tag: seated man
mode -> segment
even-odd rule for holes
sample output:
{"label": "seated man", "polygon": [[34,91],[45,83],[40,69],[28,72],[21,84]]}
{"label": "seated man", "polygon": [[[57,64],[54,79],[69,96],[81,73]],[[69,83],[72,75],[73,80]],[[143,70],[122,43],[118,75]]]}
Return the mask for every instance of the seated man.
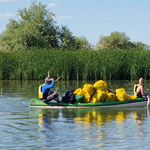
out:
{"label": "seated man", "polygon": [[[54,99],[56,101],[59,103],[59,100],[57,91],[53,91],[49,89],[53,87],[54,87],[55,83],[54,78],[46,77],[45,82],[45,84],[39,86],[39,97],[43,102],[47,103]],[[50,95],[49,93],[50,91]]]}
{"label": "seated man", "polygon": [[139,84],[136,85],[136,89],[135,90],[137,94],[137,98],[143,98],[148,100],[147,104],[147,108],[149,104],[149,93],[144,93],[144,79],[142,78],[139,79]]}
{"label": "seated man", "polygon": [[144,79],[142,78],[139,79],[139,84],[136,85],[136,88],[137,98],[143,98],[141,97],[146,98],[147,97],[147,93],[144,93]]}

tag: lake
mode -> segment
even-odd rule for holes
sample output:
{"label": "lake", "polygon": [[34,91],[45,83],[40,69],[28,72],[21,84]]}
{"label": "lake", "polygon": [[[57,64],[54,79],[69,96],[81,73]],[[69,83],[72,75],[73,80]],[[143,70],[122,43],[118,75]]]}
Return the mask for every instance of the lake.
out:
{"label": "lake", "polygon": [[[71,109],[67,108],[57,109],[33,108],[29,108],[29,103],[32,98],[38,98],[38,86],[44,82],[42,81],[0,81],[0,87],[1,91],[0,96],[0,128],[1,132],[0,137],[0,149],[3,150],[34,150],[41,149],[45,150],[50,149],[55,150],[62,149],[66,150],[67,149],[96,149],[94,150],[101,149],[105,150],[108,149],[131,149],[142,150],[149,149],[150,133],[150,129],[149,127],[150,123],[149,110],[143,107],[123,108],[75,108]],[[94,84],[96,81],[84,81],[80,82],[74,81],[57,81],[55,86],[52,90],[57,90],[65,85],[67,87],[58,92],[60,100],[65,91],[72,89],[75,89],[79,87],[83,88],[83,85],[87,83]],[[123,87],[129,95],[133,95],[133,86],[137,81],[126,81],[106,81],[111,88],[115,90],[115,89]],[[144,89],[150,88],[150,81],[146,80]]]}

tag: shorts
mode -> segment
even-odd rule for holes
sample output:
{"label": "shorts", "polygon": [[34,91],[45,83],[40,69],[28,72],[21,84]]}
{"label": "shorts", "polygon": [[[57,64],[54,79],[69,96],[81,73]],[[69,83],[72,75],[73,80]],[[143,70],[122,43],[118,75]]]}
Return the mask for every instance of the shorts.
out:
{"label": "shorts", "polygon": [[141,97],[145,99],[143,100],[147,100],[147,95],[145,95]]}

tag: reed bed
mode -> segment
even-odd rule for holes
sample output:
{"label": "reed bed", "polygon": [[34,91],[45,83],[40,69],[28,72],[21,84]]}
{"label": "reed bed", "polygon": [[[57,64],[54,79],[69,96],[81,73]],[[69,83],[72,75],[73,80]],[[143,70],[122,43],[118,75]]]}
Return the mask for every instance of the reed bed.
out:
{"label": "reed bed", "polygon": [[44,79],[47,75],[47,71],[50,70],[50,76],[56,78],[60,77],[64,80],[97,80],[101,79],[106,80],[128,80],[132,79],[133,80],[142,77],[146,79],[150,79],[150,51],[148,51],[141,49],[120,50],[116,49],[108,49],[95,51],[93,50],[70,50],[48,49],[43,49],[35,48],[31,51],[27,51],[7,52],[0,51],[0,79],[5,80],[39,80]]}

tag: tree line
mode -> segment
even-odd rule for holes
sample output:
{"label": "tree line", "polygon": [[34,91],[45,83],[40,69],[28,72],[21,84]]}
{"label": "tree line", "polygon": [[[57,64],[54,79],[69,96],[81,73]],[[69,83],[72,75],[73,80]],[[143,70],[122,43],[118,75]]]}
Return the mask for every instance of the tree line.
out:
{"label": "tree line", "polygon": [[[27,8],[20,9],[19,8],[17,16],[21,19],[16,20],[12,19],[10,19],[8,24],[6,26],[6,30],[1,33],[3,34],[0,34],[0,48],[3,50],[30,50],[34,48],[34,47],[43,48],[47,48],[68,49],[74,50],[81,49],[93,49],[93,47],[84,36],[79,37],[75,36],[73,36],[73,34],[69,29],[67,26],[61,25],[61,27],[59,27],[54,19],[55,18],[55,14],[51,11],[47,9],[46,10],[47,5],[43,5],[40,1],[39,3],[35,2],[31,2],[31,5]],[[126,49],[135,48],[141,48],[148,49],[147,45],[141,42],[131,42],[130,39],[125,33],[116,31],[112,32],[109,36],[105,36],[101,35],[98,43],[97,43],[95,48],[96,50],[108,48]]]}
{"label": "tree line", "polygon": [[43,48],[64,48],[72,49],[87,48],[91,48],[89,43],[85,37],[84,36],[78,37],[73,36],[73,34],[69,29],[67,26],[63,26],[59,27],[54,20],[55,14],[47,9],[46,10],[47,5],[43,5],[40,1],[39,3],[35,2],[31,2],[30,8],[26,9],[28,8],[19,9],[18,12],[19,20],[16,20],[10,19],[8,24],[6,25],[6,29],[0,36],[0,47],[5,50],[30,50],[34,47]]}

